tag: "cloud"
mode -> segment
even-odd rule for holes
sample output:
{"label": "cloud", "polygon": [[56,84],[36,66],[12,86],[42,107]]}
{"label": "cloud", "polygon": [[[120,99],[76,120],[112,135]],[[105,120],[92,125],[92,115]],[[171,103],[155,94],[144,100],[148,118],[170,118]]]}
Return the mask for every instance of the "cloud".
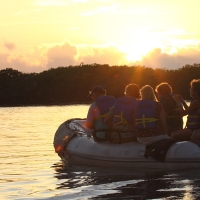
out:
{"label": "cloud", "polygon": [[79,46],[73,45],[68,42],[64,42],[66,43],[48,45],[44,44],[39,47],[33,49],[32,52],[26,55],[18,55],[4,54],[0,54],[0,69],[11,68],[16,69],[20,71],[27,72],[40,72],[52,68],[56,68],[60,66],[78,65],[82,62],[86,64],[91,64],[95,63],[99,64],[120,65],[127,64],[126,55],[113,46],[97,46],[99,45],[93,46],[87,45]]}
{"label": "cloud", "polygon": [[115,47],[111,46],[97,46],[95,47],[87,45],[80,46],[76,46],[69,43],[70,42],[65,42],[64,44],[60,45],[56,45],[50,48],[49,49],[47,53],[47,63],[46,67],[49,69],[50,68],[54,68],[60,66],[78,65],[82,62],[87,64],[91,64],[96,63],[101,64],[120,65],[126,63],[127,63],[126,56],[125,54],[120,51]]}
{"label": "cloud", "polygon": [[70,43],[65,43],[65,44],[58,46],[60,45],[57,45],[49,49],[47,53],[47,68],[54,68],[59,66],[63,66],[74,65],[76,63],[76,59],[75,57],[77,56],[78,52],[76,47],[69,44]]}
{"label": "cloud", "polygon": [[193,65],[195,63],[200,63],[200,52],[198,49],[194,48],[182,48],[178,49],[176,53],[172,54],[170,54],[162,53],[161,49],[157,48],[148,53],[147,55],[143,57],[141,61],[133,62],[131,63],[133,64],[142,65],[148,67],[154,68],[175,69],[181,68],[187,64]]}
{"label": "cloud", "polygon": [[7,59],[9,55],[10,54],[1,53],[0,56],[0,69],[10,68],[12,66],[9,66],[9,62],[8,64]]}
{"label": "cloud", "polygon": [[[147,54],[140,60],[136,62],[128,62],[126,58],[126,54],[119,50],[115,46],[111,45],[104,46],[98,45],[93,46],[91,45],[74,45],[67,41],[58,44],[43,44],[40,46],[36,47],[29,53],[25,55],[14,55],[13,51],[9,51],[9,53],[0,53],[0,69],[11,68],[16,69],[22,72],[28,72],[26,73],[34,72],[38,73],[51,68],[56,68],[60,66],[70,66],[68,65],[76,66],[83,62],[85,64],[91,64],[95,63],[100,64],[107,64],[111,66],[116,65],[118,66],[123,65],[130,65],[128,66],[139,65],[153,68],[176,69],[180,68],[188,64],[192,65],[195,63],[200,63],[200,45],[190,48],[179,48],[176,53],[172,54],[163,53],[160,48],[154,49]],[[13,48],[12,45],[7,44],[8,48]]]}
{"label": "cloud", "polygon": [[8,54],[2,54],[4,53],[0,54],[0,70],[8,68],[10,68],[23,72],[27,73],[36,72],[40,72],[44,70],[46,69],[42,68],[40,64],[38,65],[27,62],[27,61],[26,57],[21,56],[13,57]]}
{"label": "cloud", "polygon": [[[85,48],[83,53],[81,53],[85,55],[79,55],[78,60],[80,61],[78,62],[83,62],[89,64],[95,63],[100,64],[118,65],[125,64],[125,63],[127,64],[126,56],[123,52],[119,51],[116,47],[110,46],[106,46],[108,47],[87,47]],[[87,54],[84,54],[84,52],[87,52]]]}
{"label": "cloud", "polygon": [[29,54],[23,55],[1,54],[0,55],[0,69],[11,68],[16,69],[23,72],[39,72],[50,69],[51,68],[56,68],[60,66],[65,66],[74,65],[77,63],[75,57],[77,56],[78,52],[75,46],[73,46],[66,42],[67,43],[61,44],[54,44],[49,46],[47,45],[42,45],[39,47],[35,47]]}
{"label": "cloud", "polygon": [[10,42],[4,42],[4,47],[8,50],[10,51],[15,49],[15,44]]}

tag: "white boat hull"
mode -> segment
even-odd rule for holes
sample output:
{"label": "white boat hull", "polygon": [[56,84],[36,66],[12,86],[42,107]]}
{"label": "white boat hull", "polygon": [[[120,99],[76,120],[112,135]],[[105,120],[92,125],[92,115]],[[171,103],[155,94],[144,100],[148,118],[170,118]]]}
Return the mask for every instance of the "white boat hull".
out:
{"label": "white boat hull", "polygon": [[[99,167],[129,168],[134,169],[160,170],[171,169],[171,170],[184,169],[200,168],[200,148],[195,144],[189,141],[179,142],[176,143],[171,146],[166,155],[165,163],[157,161],[150,157],[147,160],[144,155],[146,149],[145,145],[140,144],[137,142],[132,142],[121,144],[116,144],[108,142],[95,142],[91,136],[91,131],[84,126],[85,120],[76,120],[72,120],[69,122],[67,121],[60,125],[55,135],[54,141],[54,145],[55,149],[60,145],[65,146],[61,153],[59,153],[60,156],[65,163],[65,164],[72,165],[90,166]],[[76,133],[76,135],[69,142],[66,146],[65,141],[62,139],[69,135]]]}

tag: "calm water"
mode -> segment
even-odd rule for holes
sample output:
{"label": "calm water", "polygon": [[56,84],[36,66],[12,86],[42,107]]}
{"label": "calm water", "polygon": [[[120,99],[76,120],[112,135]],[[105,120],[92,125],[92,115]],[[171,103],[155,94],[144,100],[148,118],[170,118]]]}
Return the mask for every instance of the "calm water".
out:
{"label": "calm water", "polygon": [[143,172],[138,169],[138,171],[120,171],[108,169],[99,169],[83,167],[74,167],[67,169],[62,169],[62,164],[58,156],[54,153],[53,144],[53,140],[54,134],[60,124],[70,118],[85,118],[88,109],[88,105],[69,105],[71,106],[29,107],[22,107],[0,108],[0,134],[1,138],[0,143],[0,199],[48,199],[52,200],[71,199],[155,199],[198,199],[200,180],[200,170],[191,170],[175,172]]}

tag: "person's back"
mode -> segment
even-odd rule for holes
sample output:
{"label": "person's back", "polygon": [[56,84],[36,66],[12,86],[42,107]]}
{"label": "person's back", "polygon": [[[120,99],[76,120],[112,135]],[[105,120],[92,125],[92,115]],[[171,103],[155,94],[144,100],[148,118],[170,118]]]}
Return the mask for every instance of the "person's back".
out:
{"label": "person's back", "polygon": [[133,97],[122,97],[118,98],[114,106],[113,115],[113,126],[114,130],[120,131],[127,130],[131,131],[135,129],[134,117],[135,105],[137,100]]}
{"label": "person's back", "polygon": [[116,101],[116,98],[112,96],[108,96],[109,95],[105,96],[99,96],[94,103],[95,104],[96,102],[97,109],[99,109],[100,114],[96,119],[94,125],[94,130],[97,131],[104,129],[109,129],[109,126],[104,123],[104,120],[109,111]]}
{"label": "person's back", "polygon": [[140,96],[139,89],[138,85],[134,84],[130,84],[126,86],[125,91],[125,96],[123,97],[118,98],[112,109],[109,113],[107,117],[106,116],[105,121],[108,125],[111,121],[112,123],[112,127],[114,131],[111,134],[111,142],[119,143],[123,143],[132,141],[136,140],[135,129],[135,105],[137,100]]}
{"label": "person's back", "polygon": [[136,127],[136,133],[138,142],[144,144],[149,144],[162,139],[167,139],[169,138],[167,134],[167,126],[166,122],[165,115],[162,105],[158,102],[156,98],[152,87],[148,85],[145,85],[141,90],[142,99],[138,101],[137,101],[135,109]]}
{"label": "person's back", "polygon": [[146,130],[157,128],[158,117],[158,113],[156,111],[158,110],[157,105],[158,105],[156,101],[147,99],[143,99],[145,100],[139,100],[136,104],[135,112],[136,124],[136,128],[140,130],[141,129],[148,129]]}
{"label": "person's back", "polygon": [[89,95],[93,100],[94,101],[91,105],[88,112],[86,122],[87,127],[91,129],[93,129],[93,136],[96,142],[97,141],[104,141],[109,140],[108,136],[109,130],[109,126],[104,123],[104,119],[114,104],[116,100],[116,98],[112,96],[106,96],[106,90],[105,90],[100,86],[95,86]]}

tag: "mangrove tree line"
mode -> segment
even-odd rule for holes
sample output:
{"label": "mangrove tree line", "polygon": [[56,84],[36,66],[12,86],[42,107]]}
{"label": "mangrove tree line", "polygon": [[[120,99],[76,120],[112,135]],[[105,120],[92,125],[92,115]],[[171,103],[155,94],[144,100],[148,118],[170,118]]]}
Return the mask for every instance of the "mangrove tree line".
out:
{"label": "mangrove tree line", "polygon": [[113,66],[96,64],[88,65],[84,65],[78,66],[73,66],[53,68],[39,73],[25,73],[9,68],[4,69],[0,71],[0,106],[43,105],[55,105],[77,103],[90,103],[91,99],[87,97],[89,91],[96,85],[102,85],[107,90],[107,94],[113,95],[116,97],[123,96],[125,84],[136,83],[141,87],[147,84],[151,85],[154,89],[160,82],[168,82],[173,88],[174,93],[179,93],[186,99],[190,99],[189,94],[189,85],[191,80],[200,78],[200,64],[187,65],[175,70],[159,69],[154,69],[142,66]]}

